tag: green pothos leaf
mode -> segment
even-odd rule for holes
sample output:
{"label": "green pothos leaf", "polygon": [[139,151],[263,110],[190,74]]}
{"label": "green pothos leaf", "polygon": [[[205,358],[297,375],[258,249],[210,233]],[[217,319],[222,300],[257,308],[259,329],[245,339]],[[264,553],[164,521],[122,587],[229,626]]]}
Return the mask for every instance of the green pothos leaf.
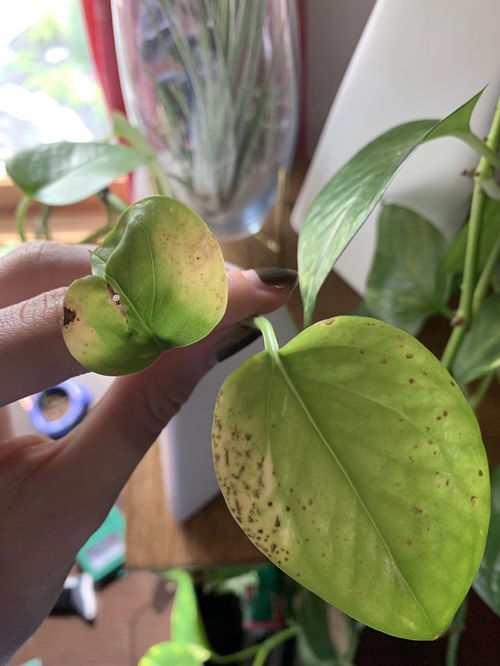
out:
{"label": "green pothos leaf", "polygon": [[447,628],[473,580],[483,555],[489,519],[489,487],[487,462],[476,418],[452,377],[426,348],[406,333],[378,320],[345,316],[323,321],[303,331],[282,349],[266,341],[269,350],[248,360],[228,377],[218,396],[213,425],[213,452],[218,480],[231,512],[250,538],[274,563],[308,589],[361,622],[392,635],[413,639],[434,639]]}
{"label": "green pothos leaf", "polygon": [[491,522],[484,556],[474,583],[474,590],[495,613],[500,617],[500,467],[497,467],[492,475],[492,479],[491,490],[492,494],[491,501]]}
{"label": "green pothos leaf", "polygon": [[377,247],[366,287],[365,300],[369,309],[376,317],[401,328],[414,330],[425,317],[442,312],[447,299],[447,279],[440,269],[446,249],[446,241],[437,228],[413,210],[394,205],[384,206],[378,222]]}
{"label": "green pothos leaf", "polygon": [[298,626],[297,641],[297,648],[299,656],[304,664],[311,666],[344,666],[330,637],[327,610],[327,604],[320,598],[303,588],[296,596],[295,620]]}
{"label": "green pothos leaf", "polygon": [[95,194],[112,183],[121,174],[130,172],[137,167],[148,162],[152,157],[148,154],[125,146],[96,142],[79,143],[60,142],[35,146],[16,153],[7,163],[7,170],[14,183],[31,199],[37,200],[47,205],[68,205]]}
{"label": "green pothos leaf", "polygon": [[[490,253],[492,247],[497,239],[500,235],[500,202],[486,198],[485,203],[480,232],[477,262],[477,269],[480,270],[484,267]],[[461,230],[447,251],[443,264],[443,270],[450,273],[463,271],[464,266],[468,231],[469,227],[468,222]]]}
{"label": "green pothos leaf", "polygon": [[199,645],[208,651],[208,643],[199,608],[193,580],[188,571],[181,569],[174,569],[167,572],[166,576],[177,584],[171,615],[171,634],[172,640],[178,643],[190,645]]}
{"label": "green pothos leaf", "polygon": [[162,351],[196,342],[210,333],[223,316],[227,301],[227,283],[221,251],[217,241],[200,217],[183,204],[169,197],[153,196],[138,202],[124,212],[115,228],[104,239],[102,245],[92,253],[91,260],[94,275],[77,280],[69,288],[65,297],[64,339],[71,353],[87,369],[106,375],[128,374],[143,369],[155,361]]}
{"label": "green pothos leaf", "polygon": [[178,643],[172,641],[168,641],[153,645],[140,660],[138,666],[200,666],[208,660],[210,653],[199,646],[191,646]]}
{"label": "green pothos leaf", "polygon": [[337,172],[314,199],[308,212],[299,236],[298,259],[300,285],[304,306],[304,320],[306,326],[310,324],[317,294],[330,270],[380,199],[397,172],[418,146],[427,141],[447,135],[454,135],[462,138],[471,136],[469,126],[472,113],[481,93],[479,93],[443,120],[419,120],[399,125],[378,137],[362,149]]}
{"label": "green pothos leaf", "polygon": [[485,301],[464,337],[453,364],[453,373],[461,384],[467,383],[487,374],[500,367],[500,294],[496,293],[489,296]]}

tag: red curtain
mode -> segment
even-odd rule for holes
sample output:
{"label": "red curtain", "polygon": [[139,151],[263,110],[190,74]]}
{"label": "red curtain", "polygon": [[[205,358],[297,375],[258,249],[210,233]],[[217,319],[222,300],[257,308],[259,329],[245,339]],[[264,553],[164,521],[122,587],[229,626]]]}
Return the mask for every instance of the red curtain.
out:
{"label": "red curtain", "polygon": [[92,57],[95,65],[97,75],[102,88],[108,109],[111,113],[116,110],[125,113],[123,98],[119,79],[112,23],[110,0],[81,0],[82,8]]}

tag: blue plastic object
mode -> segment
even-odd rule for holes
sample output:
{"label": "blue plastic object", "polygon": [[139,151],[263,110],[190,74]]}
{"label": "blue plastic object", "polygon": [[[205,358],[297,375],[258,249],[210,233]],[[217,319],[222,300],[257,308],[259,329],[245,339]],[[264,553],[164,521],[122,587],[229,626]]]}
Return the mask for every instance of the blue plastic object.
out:
{"label": "blue plastic object", "polygon": [[[31,404],[27,409],[32,425],[37,431],[54,439],[58,439],[64,436],[76,426],[83,418],[87,412],[90,403],[92,399],[90,391],[83,385],[73,379],[69,379],[55,386],[51,387],[31,396]],[[52,420],[48,418],[44,412],[43,404],[47,397],[52,394],[63,392],[67,398],[67,407],[63,414],[58,418]]]}

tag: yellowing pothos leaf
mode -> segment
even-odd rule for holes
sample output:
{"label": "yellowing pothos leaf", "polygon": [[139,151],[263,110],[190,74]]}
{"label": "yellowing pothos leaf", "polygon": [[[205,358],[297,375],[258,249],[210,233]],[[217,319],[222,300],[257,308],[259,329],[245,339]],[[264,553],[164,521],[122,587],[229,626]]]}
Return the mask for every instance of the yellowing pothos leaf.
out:
{"label": "yellowing pothos leaf", "polygon": [[323,188],[311,204],[299,236],[298,256],[300,287],[304,303],[304,319],[306,325],[310,325],[318,291],[332,267],[369,215],[398,171],[419,145],[427,141],[447,135],[453,135],[465,140],[478,141],[469,130],[470,117],[481,94],[479,93],[443,120],[428,120],[414,121],[397,126],[378,137],[362,149],[337,172]]}
{"label": "yellowing pothos leaf", "polygon": [[76,281],[68,289],[65,299],[64,339],[72,355],[89,370],[108,375],[128,374],[143,369],[155,361],[162,351],[196,342],[210,333],[223,316],[227,301],[227,283],[221,251],[217,241],[200,217],[183,204],[169,197],[153,196],[138,202],[126,210],[115,227],[92,254],[91,261],[94,275]]}
{"label": "yellowing pothos leaf", "polygon": [[303,331],[280,351],[275,346],[247,361],[229,376],[219,393],[213,425],[213,451],[218,479],[229,509],[250,538],[274,563],[307,588],[361,622],[392,635],[413,639],[434,639],[446,629],[469,588],[480,563],[487,534],[489,514],[488,466],[476,419],[459,388],[437,359],[414,338],[387,324],[373,319],[346,316],[323,321]]}

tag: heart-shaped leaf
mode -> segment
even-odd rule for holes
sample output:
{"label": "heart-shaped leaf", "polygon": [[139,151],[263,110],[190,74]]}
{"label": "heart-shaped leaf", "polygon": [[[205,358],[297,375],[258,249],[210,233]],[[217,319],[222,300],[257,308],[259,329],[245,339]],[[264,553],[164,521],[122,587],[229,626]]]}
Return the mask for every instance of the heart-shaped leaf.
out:
{"label": "heart-shaped leaf", "polygon": [[150,155],[125,146],[93,142],[83,143],[59,142],[39,145],[20,151],[7,161],[7,172],[13,181],[25,194],[28,198],[37,200],[47,205],[69,205],[93,195],[109,185],[120,175],[131,171],[151,159]]}
{"label": "heart-shaped leaf", "polygon": [[424,142],[447,135],[452,135],[467,139],[473,136],[469,128],[471,114],[481,94],[479,93],[444,119],[414,121],[397,126],[378,137],[362,149],[333,176],[312,202],[300,233],[298,251],[300,287],[304,304],[304,320],[306,326],[310,324],[317,295],[325,279],[339,257],[365,221],[397,172],[418,146]]}
{"label": "heart-shaped leaf", "polygon": [[128,374],[143,369],[155,361],[162,351],[194,343],[209,334],[223,316],[227,301],[227,283],[221,251],[217,241],[200,217],[183,204],[169,197],[153,196],[138,202],[125,211],[115,228],[92,254],[93,275],[76,281],[69,288],[65,297],[64,339],[71,353],[87,369],[106,375]]}
{"label": "heart-shaped leaf", "polygon": [[500,367],[500,294],[493,294],[486,299],[466,334],[456,356],[453,365],[453,373],[461,384],[470,382]]}
{"label": "heart-shaped leaf", "polygon": [[447,277],[439,270],[446,250],[446,243],[441,233],[429,222],[414,211],[395,205],[384,206],[378,222],[377,244],[375,256],[368,279],[365,295],[366,305],[374,316],[401,328],[414,330],[424,318],[443,311],[447,298]]}
{"label": "heart-shaped leaf", "polygon": [[484,556],[474,583],[474,590],[493,611],[500,617],[500,467],[497,467],[492,475],[491,482],[491,519],[489,532]]}
{"label": "heart-shaped leaf", "polygon": [[219,393],[213,425],[213,453],[219,483],[232,514],[255,544],[277,565],[307,588],[361,622],[395,636],[414,639],[433,639],[446,629],[471,584],[480,563],[487,534],[489,511],[488,466],[477,422],[462,392],[437,359],[414,338],[379,320],[347,316],[326,320],[305,330],[279,351],[263,325],[268,350],[250,359],[230,375]]}

